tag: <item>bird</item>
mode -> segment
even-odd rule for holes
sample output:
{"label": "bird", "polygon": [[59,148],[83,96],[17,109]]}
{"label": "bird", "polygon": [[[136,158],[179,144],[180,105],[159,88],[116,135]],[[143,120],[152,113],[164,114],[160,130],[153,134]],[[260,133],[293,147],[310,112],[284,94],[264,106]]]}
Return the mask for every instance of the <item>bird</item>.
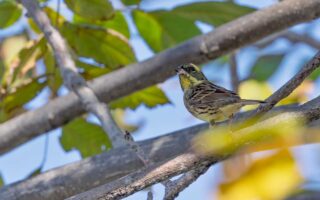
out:
{"label": "bird", "polygon": [[205,75],[201,72],[200,68],[194,64],[189,63],[181,65],[176,68],[176,72],[179,76],[180,84],[184,94],[183,96],[184,104],[188,111],[195,117],[201,120],[206,121],[213,127],[217,121],[222,121],[228,119],[230,123],[235,113],[239,112],[242,107],[246,105],[250,105],[257,104],[266,103],[265,101],[259,100],[242,99],[236,92],[226,89],[220,86],[216,85],[208,80]]}

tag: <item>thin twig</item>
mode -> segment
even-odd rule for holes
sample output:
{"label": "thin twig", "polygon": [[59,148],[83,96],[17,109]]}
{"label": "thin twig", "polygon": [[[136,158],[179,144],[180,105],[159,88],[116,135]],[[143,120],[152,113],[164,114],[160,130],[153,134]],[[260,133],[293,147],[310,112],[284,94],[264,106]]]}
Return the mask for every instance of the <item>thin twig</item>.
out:
{"label": "thin twig", "polygon": [[302,69],[285,84],[275,92],[269,97],[266,100],[267,103],[263,104],[260,105],[256,110],[252,112],[251,117],[255,117],[259,116],[273,108],[277,103],[291,94],[308,76],[320,66],[320,50]]}
{"label": "thin twig", "polygon": [[269,45],[276,40],[281,38],[285,38],[294,43],[302,42],[316,49],[320,49],[320,42],[317,40],[305,34],[299,34],[293,31],[291,31],[285,30],[271,35],[255,43],[254,46],[258,47],[259,48],[264,48]]}
{"label": "thin twig", "polygon": [[143,162],[145,166],[150,166],[148,165],[153,164],[153,162],[138,144],[134,141],[132,136],[131,135],[127,130],[125,133],[125,136],[127,143],[132,150],[137,154],[141,161],[143,161]]}
{"label": "thin twig", "polygon": [[284,35],[282,36],[295,43],[302,42],[316,49],[320,49],[320,42],[318,40],[314,39],[313,38],[309,36],[304,34],[305,35],[298,34],[292,31],[288,31],[283,34]]}
{"label": "thin twig", "polygon": [[47,132],[45,136],[44,150],[43,157],[40,165],[40,169],[42,169],[47,159],[48,154],[49,142],[49,135]]}
{"label": "thin twig", "polygon": [[211,164],[212,163],[206,163],[201,166],[188,172],[187,172],[181,177],[174,181],[169,185],[168,185],[166,189],[165,194],[164,200],[172,200],[176,198],[179,194],[179,193],[185,189],[191,184],[195,181],[210,168]]}
{"label": "thin twig", "polygon": [[230,68],[230,76],[232,88],[233,91],[238,92],[239,86],[240,81],[239,80],[238,69],[236,57],[236,53],[234,51],[230,56],[230,62],[229,60]]}
{"label": "thin twig", "polygon": [[153,200],[153,193],[151,189],[150,190],[149,192],[148,190],[147,199],[148,200]]}

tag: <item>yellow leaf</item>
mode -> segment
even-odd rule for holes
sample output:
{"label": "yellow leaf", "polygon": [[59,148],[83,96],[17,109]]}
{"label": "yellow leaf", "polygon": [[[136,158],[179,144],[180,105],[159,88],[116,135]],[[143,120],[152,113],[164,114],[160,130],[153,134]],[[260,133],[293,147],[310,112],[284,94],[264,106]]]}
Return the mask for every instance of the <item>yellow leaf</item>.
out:
{"label": "yellow leaf", "polygon": [[194,139],[193,143],[195,150],[201,153],[208,154],[212,154],[215,156],[226,156],[231,154],[241,149],[242,151],[244,148],[248,149],[254,145],[258,145],[266,142],[278,140],[278,141],[282,141],[280,147],[287,146],[290,144],[294,144],[298,143],[297,140],[300,140],[304,132],[304,126],[303,122],[304,118],[302,115],[294,115],[291,113],[284,113],[267,119],[263,121],[253,124],[249,124],[248,127],[239,129],[243,123],[229,127],[222,126],[207,130]]}
{"label": "yellow leaf", "polygon": [[27,37],[26,34],[20,34],[22,35],[17,35],[10,37],[6,38],[2,43],[0,49],[0,55],[1,59],[3,59],[6,66],[9,66],[12,60],[19,51],[23,48],[27,41]]}
{"label": "yellow leaf", "polygon": [[303,180],[295,163],[293,156],[287,150],[283,150],[269,157],[260,159],[255,161],[250,167],[247,172],[237,179],[227,183],[221,184],[219,188],[218,196],[217,200],[275,200],[282,199],[289,195],[296,188],[301,184]]}
{"label": "yellow leaf", "polygon": [[[239,91],[241,98],[246,99],[252,99],[263,100],[270,96],[272,94],[272,90],[270,86],[267,82],[260,82],[253,80],[248,80],[250,81],[246,81],[240,84]],[[254,105],[252,106],[248,106],[244,107],[244,110],[250,110],[258,106]]]}

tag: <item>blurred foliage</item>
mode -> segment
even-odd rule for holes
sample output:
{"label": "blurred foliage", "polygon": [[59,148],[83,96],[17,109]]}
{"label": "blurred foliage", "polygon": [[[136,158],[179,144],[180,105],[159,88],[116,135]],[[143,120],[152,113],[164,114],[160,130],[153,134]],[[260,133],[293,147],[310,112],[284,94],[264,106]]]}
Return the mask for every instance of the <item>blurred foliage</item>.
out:
{"label": "blurred foliage", "polygon": [[285,198],[289,195],[302,183],[303,179],[299,172],[298,167],[295,162],[294,158],[288,150],[281,150],[275,154],[270,156],[258,159],[251,163],[249,169],[238,178],[227,183],[224,183],[219,186],[218,200],[239,200],[248,199],[271,200],[276,200]]}
{"label": "blurred foliage", "polygon": [[[78,150],[83,158],[95,155],[107,150],[111,148],[112,145],[108,137],[108,136],[100,126],[87,121],[84,118],[80,117],[75,119],[66,125],[62,129],[62,134],[60,138],[60,142],[64,150],[68,152],[75,149]],[[125,110],[117,108],[112,113],[115,121],[122,130],[132,132],[136,131],[139,127],[139,125],[133,124],[129,124],[124,121],[125,115]]]}
{"label": "blurred foliage", "polygon": [[4,184],[4,183],[1,173],[0,175],[0,186],[1,188]]}
{"label": "blurred foliage", "polygon": [[195,24],[196,21],[202,21],[213,25],[218,26],[253,11],[254,9],[242,6],[229,2],[202,2],[198,3],[195,3],[179,6],[169,11],[161,10],[146,12],[139,10],[134,10],[133,14],[133,18],[140,33],[147,43],[155,52],[159,52],[165,49],[176,45],[196,35],[200,34],[200,30]]}
{"label": "blurred foliage", "polygon": [[[257,99],[264,100],[268,98],[273,92],[273,91],[270,85],[266,82],[262,82],[254,80],[250,80],[243,82],[240,84],[239,91],[240,96],[245,99]],[[277,105],[282,105],[298,103],[303,103],[307,101],[309,96],[312,92],[314,89],[314,82],[310,80],[305,80],[302,84],[295,89],[289,96],[280,101]],[[257,107],[257,105],[252,105],[248,106],[244,106],[243,110],[250,110]]]}
{"label": "blurred foliage", "polygon": [[63,127],[62,132],[62,136],[60,137],[60,141],[63,148],[67,152],[71,150],[75,149],[79,150],[81,155],[83,158],[91,156],[102,152],[107,150],[111,148],[111,143],[107,135],[100,126],[89,122],[80,117],[74,120]]}
{"label": "blurred foliage", "polygon": [[22,13],[22,9],[21,5],[19,5],[13,0],[1,0],[0,3],[0,28],[5,28],[10,26],[16,22],[20,17]]}
{"label": "blurred foliage", "polygon": [[142,1],[140,0],[120,0],[126,5],[133,5],[138,4]]}
{"label": "blurred foliage", "polygon": [[62,32],[66,39],[70,45],[75,51],[79,56],[92,58],[99,63],[103,64],[114,69],[131,63],[136,61],[134,54],[129,44],[127,39],[120,33],[110,29],[98,28],[93,28],[69,23],[65,23],[62,28]]}
{"label": "blurred foliage", "polygon": [[91,20],[107,20],[111,18],[114,14],[114,10],[112,6],[111,2],[110,2],[106,0],[89,0],[91,1],[85,0],[76,0],[78,1],[70,0],[65,0],[66,5],[76,14],[77,14],[85,18],[87,18]]}
{"label": "blurred foliage", "polygon": [[77,24],[82,24],[92,26],[99,26],[108,29],[108,28],[117,31],[122,34],[127,38],[131,37],[130,36],[129,28],[126,20],[124,16],[120,11],[116,11],[115,14],[111,20],[103,21],[95,21],[75,15],[73,17],[73,22]]}
{"label": "blurred foliage", "polygon": [[148,107],[151,108],[156,107],[154,106],[166,104],[170,102],[163,91],[160,88],[156,86],[152,86],[147,88],[140,90],[142,91],[135,92],[127,96],[118,99],[110,103],[111,108],[129,108],[134,109],[138,107],[139,105],[143,104]]}
{"label": "blurred foliage", "polygon": [[[200,30],[197,28],[192,20],[186,19],[176,15],[170,12],[162,11],[157,11],[148,13],[141,11],[137,10],[133,12],[133,17],[139,31],[141,35],[147,43],[155,52],[159,52],[167,48],[171,47],[196,35],[200,34]],[[179,24],[179,26],[176,25]],[[149,33],[152,32],[152,34]]]}
{"label": "blurred foliage", "polygon": [[31,82],[27,83],[16,88],[15,87],[15,91],[5,95],[1,96],[0,109],[0,122],[2,122],[16,115],[21,113],[24,109],[22,106],[27,103],[31,100],[46,86],[46,82],[39,82],[38,79],[33,79]]}
{"label": "blurred foliage", "polygon": [[241,150],[255,149],[255,144],[268,143],[274,141],[281,141],[277,147],[289,146],[298,143],[297,141],[303,140],[302,136],[305,130],[304,123],[304,118],[300,115],[295,115],[288,113],[283,113],[269,118],[257,123],[255,119],[233,125],[217,127],[205,131],[194,140],[194,148],[201,153],[208,154],[213,154],[217,156],[226,156]]}
{"label": "blurred foliage", "polygon": [[[268,83],[266,82],[261,82],[254,80],[249,80],[244,82],[243,81],[240,85],[239,90],[239,95],[244,99],[256,99],[263,100],[269,97],[272,93],[272,89]],[[250,105],[244,107],[243,110],[249,110],[257,107],[257,105]]]}
{"label": "blurred foliage", "polygon": [[309,80],[305,80],[302,84],[295,89],[289,96],[281,101],[280,101],[278,105],[282,105],[296,103],[304,103],[310,98],[308,98],[313,91],[315,87],[315,83],[313,81]]}
{"label": "blurred foliage", "polygon": [[262,56],[258,59],[254,65],[251,70],[251,75],[248,75],[252,78],[259,81],[267,81],[276,71],[279,68],[284,55],[268,55],[266,56]]}

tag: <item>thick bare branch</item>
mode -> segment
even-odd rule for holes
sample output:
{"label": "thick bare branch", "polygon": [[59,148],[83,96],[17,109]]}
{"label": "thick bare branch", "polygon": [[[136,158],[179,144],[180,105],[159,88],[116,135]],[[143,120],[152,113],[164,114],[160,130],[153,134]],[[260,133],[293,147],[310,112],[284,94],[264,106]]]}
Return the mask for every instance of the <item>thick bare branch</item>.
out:
{"label": "thick bare branch", "polygon": [[[161,164],[156,164],[147,168],[145,168],[114,181],[69,198],[67,200],[111,200],[123,198],[152,185],[172,177],[191,170],[200,168],[204,165],[210,165],[228,157],[227,152],[221,152],[214,155],[211,154],[203,155],[190,150],[183,154]],[[269,127],[275,124],[288,121],[290,119],[304,119],[309,122],[320,118],[320,108],[316,108],[296,113],[291,112],[289,113],[283,113],[277,116],[272,117],[247,128],[242,129],[233,134],[235,135],[244,136],[248,139],[248,134],[257,133],[253,130],[259,130],[265,126]],[[230,134],[229,132],[225,134]]]}
{"label": "thick bare branch", "polygon": [[[261,39],[268,35],[287,28],[298,23],[309,21],[320,16],[320,2],[317,0],[297,0],[293,1],[287,0],[270,7],[253,13],[226,24],[205,35],[194,38],[174,48],[165,51],[143,62],[134,64],[94,80],[90,86],[101,99],[105,102],[109,102],[124,95],[162,81],[174,74],[174,67],[181,63],[191,62],[196,63],[203,63],[213,59]],[[54,129],[68,122],[85,111],[80,102],[75,94],[72,93],[66,96],[57,98],[46,105],[36,110],[27,112],[0,125],[0,153],[2,154],[19,145],[39,135],[44,132]]]}
{"label": "thick bare branch", "polygon": [[[85,191],[97,186],[113,181],[118,178],[142,168],[144,165],[138,157],[126,147],[111,150],[100,155],[77,162],[58,168],[49,171],[27,180],[0,188],[0,195],[2,200],[40,200],[45,199],[60,200]],[[191,144],[192,139],[201,131],[205,130],[209,125],[203,124],[177,131],[155,138],[143,141],[138,143],[139,145],[155,163],[161,163],[168,159],[175,157],[187,151]],[[320,101],[314,101],[306,107],[300,107],[296,105],[277,107],[268,112],[272,115],[281,112],[289,112],[287,111],[298,112],[308,109],[315,108],[320,106]],[[249,113],[239,113],[237,118],[241,120],[247,117]]]}

